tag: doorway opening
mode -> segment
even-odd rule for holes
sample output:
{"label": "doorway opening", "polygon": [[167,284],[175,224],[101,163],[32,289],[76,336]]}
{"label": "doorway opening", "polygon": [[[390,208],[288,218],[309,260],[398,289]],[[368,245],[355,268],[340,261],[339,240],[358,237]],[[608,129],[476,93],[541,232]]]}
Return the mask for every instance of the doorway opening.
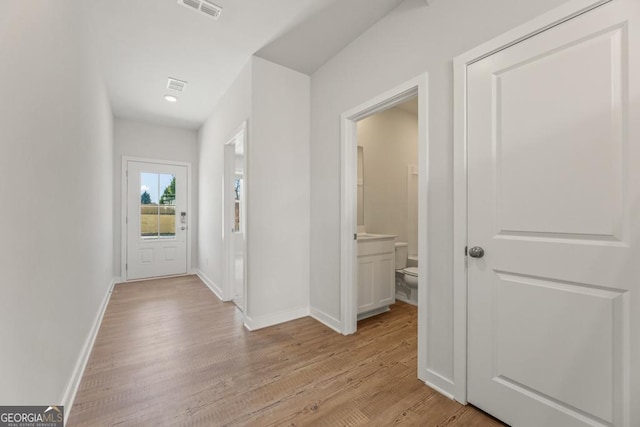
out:
{"label": "doorway opening", "polygon": [[391,305],[398,300],[417,306],[418,302],[418,153],[418,100],[416,96],[400,104],[357,121],[357,227],[358,320],[368,318],[389,310]]}
{"label": "doorway opening", "polygon": [[224,189],[223,236],[225,252],[224,273],[225,282],[223,301],[233,301],[242,312],[246,312],[246,244],[247,240],[246,225],[247,216],[246,201],[246,191],[247,185],[246,164],[247,127],[245,121],[232,138],[224,146],[224,177],[223,181]]}
{"label": "doorway opening", "polygon": [[[427,327],[426,307],[427,299],[427,203],[428,185],[427,78],[425,74],[384,93],[365,103],[344,113],[341,118],[342,125],[341,150],[342,155],[341,180],[341,333],[346,334],[356,333],[358,320],[387,310],[388,305],[395,302],[396,292],[395,236],[400,236],[416,263],[417,275],[418,337],[418,377],[426,381],[427,365],[427,352],[425,334]],[[407,108],[414,108],[417,127],[414,159],[405,163],[396,175],[400,175],[396,188],[384,188],[387,177],[379,177],[382,189],[390,194],[386,201],[374,200],[380,198],[369,193],[377,186],[368,184],[368,178],[379,172],[385,154],[381,151],[374,155],[372,146],[367,150],[367,143],[359,143],[366,127],[376,121],[376,115],[383,117],[406,112]],[[403,209],[390,215],[389,210],[396,195],[405,200]],[[366,208],[372,204],[386,205],[387,214],[375,215]],[[389,225],[393,216],[401,218],[396,227]],[[411,190],[417,194],[410,203],[407,195]],[[412,246],[413,252],[409,249],[408,234],[413,234]],[[415,228],[409,232],[409,222],[415,220]],[[405,290],[405,299],[411,300],[410,292]],[[389,141],[380,145],[392,145]],[[367,248],[368,243],[377,243]],[[405,111],[398,110],[401,105]],[[375,156],[382,159],[374,161]]]}

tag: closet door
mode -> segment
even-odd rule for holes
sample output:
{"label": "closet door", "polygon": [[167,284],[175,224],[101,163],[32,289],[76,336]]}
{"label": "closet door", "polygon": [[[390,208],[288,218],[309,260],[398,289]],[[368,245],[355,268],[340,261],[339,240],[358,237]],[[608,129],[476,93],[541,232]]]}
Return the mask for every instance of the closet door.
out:
{"label": "closet door", "polygon": [[640,5],[637,0],[615,0],[469,65],[467,70],[468,194],[468,242],[470,249],[468,263],[468,401],[514,426],[640,426],[637,409],[640,360],[638,327],[640,319]]}

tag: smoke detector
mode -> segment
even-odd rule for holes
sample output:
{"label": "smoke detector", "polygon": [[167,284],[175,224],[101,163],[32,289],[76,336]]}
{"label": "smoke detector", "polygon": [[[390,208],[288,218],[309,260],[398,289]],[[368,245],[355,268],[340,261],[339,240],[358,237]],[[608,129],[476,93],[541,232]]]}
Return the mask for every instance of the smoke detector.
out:
{"label": "smoke detector", "polygon": [[208,0],[177,0],[177,3],[186,7],[192,10],[197,11],[208,16],[209,17],[218,20],[222,12],[223,8],[219,6]]}

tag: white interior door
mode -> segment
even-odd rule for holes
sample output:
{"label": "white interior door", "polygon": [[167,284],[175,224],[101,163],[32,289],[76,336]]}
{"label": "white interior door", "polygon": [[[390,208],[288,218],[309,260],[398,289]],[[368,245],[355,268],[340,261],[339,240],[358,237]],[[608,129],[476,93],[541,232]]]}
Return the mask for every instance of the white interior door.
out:
{"label": "white interior door", "polygon": [[470,65],[467,73],[468,191],[468,245],[484,248],[484,257],[468,257],[468,401],[514,426],[640,426],[639,352],[640,294],[640,27],[638,0],[615,0]]}
{"label": "white interior door", "polygon": [[225,300],[232,300],[240,310],[244,311],[245,301],[244,293],[246,269],[246,195],[245,158],[246,132],[243,124],[240,130],[225,146],[224,183],[224,229],[225,251]]}
{"label": "white interior door", "polygon": [[175,165],[134,161],[127,161],[127,280],[182,274],[187,274],[187,233],[188,220],[187,209],[187,167]]}

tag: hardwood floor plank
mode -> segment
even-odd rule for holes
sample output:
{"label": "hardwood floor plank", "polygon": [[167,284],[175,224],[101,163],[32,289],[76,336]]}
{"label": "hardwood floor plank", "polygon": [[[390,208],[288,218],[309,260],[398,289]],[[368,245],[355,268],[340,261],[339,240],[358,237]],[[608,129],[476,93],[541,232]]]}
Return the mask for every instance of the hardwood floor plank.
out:
{"label": "hardwood floor plank", "polygon": [[115,285],[113,292],[69,418],[67,426],[150,426],[167,425],[234,426],[238,425],[275,426],[338,425],[342,426],[381,425],[500,426],[499,422],[470,406],[465,407],[439,394],[417,379],[417,309],[411,305],[400,303],[394,305],[391,311],[359,322],[357,334],[344,337],[309,317],[249,333],[242,324],[242,315],[232,303],[221,303],[195,275]]}

